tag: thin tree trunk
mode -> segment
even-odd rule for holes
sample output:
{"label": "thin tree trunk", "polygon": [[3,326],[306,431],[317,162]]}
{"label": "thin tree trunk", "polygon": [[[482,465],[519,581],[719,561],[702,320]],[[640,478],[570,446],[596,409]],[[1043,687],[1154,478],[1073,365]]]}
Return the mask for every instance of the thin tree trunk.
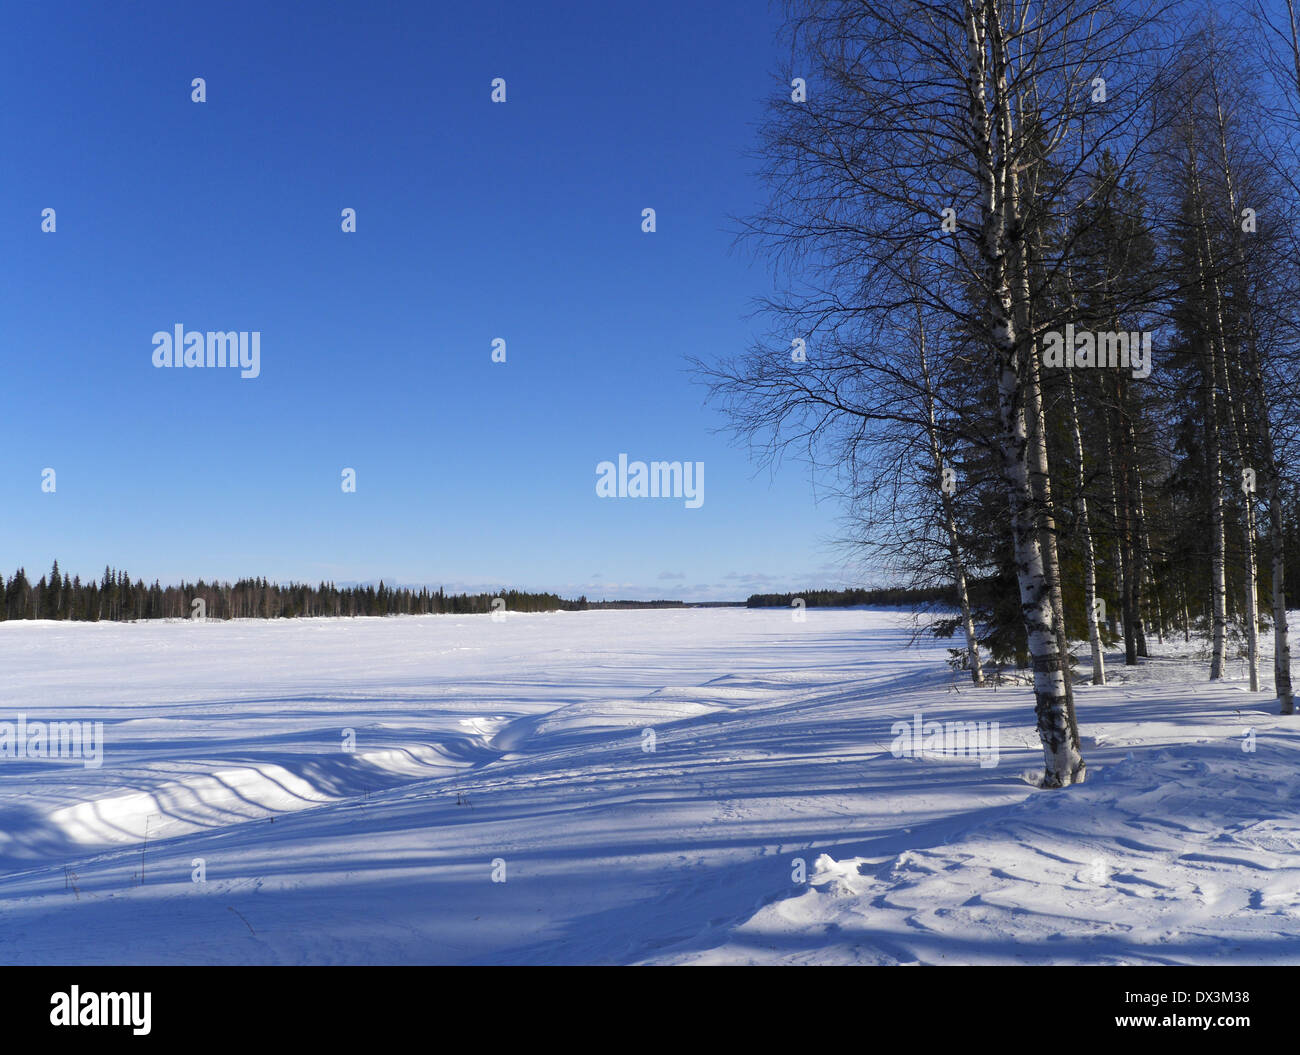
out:
{"label": "thin tree trunk", "polygon": [[[1278,468],[1276,463],[1268,404],[1265,398],[1253,306],[1249,295],[1241,297],[1245,315],[1249,372],[1247,381],[1251,396],[1248,406],[1253,404],[1264,465],[1265,489],[1269,507],[1269,538],[1272,557],[1272,606],[1274,630],[1274,679],[1282,715],[1294,713],[1285,582],[1285,550],[1284,527]],[[1217,78],[1212,78],[1222,173],[1232,224],[1234,249],[1239,281],[1243,288],[1247,281],[1247,267],[1241,228],[1237,222],[1239,207],[1228,150],[1225,116],[1219,95]],[[1300,84],[1300,43],[1293,0],[1287,0],[1292,56],[1299,88]],[[1252,561],[1253,566],[1253,498],[1247,494],[1248,512],[1251,523]],[[1252,659],[1252,690],[1257,686],[1257,660]]]}
{"label": "thin tree trunk", "polygon": [[1128,450],[1120,450],[1120,497],[1122,502],[1123,518],[1120,532],[1121,554],[1124,586],[1123,597],[1123,612],[1125,647],[1125,666],[1136,666],[1138,659],[1138,633],[1137,597],[1136,584],[1138,577],[1135,569],[1132,516],[1132,499],[1130,485],[1130,473],[1127,461]]}
{"label": "thin tree trunk", "polygon": [[[1096,586],[1096,562],[1085,489],[1086,479],[1083,442],[1079,422],[1073,372],[1067,368],[1066,373],[1071,426],[1076,462],[1077,521],[1081,527],[1085,554],[1085,601],[1088,615],[1089,637],[1093,673],[1092,684],[1102,686],[1106,684],[1104,657],[1101,642]],[[1075,306],[1072,280],[1067,274],[1072,311]]]}
{"label": "thin tree trunk", "polygon": [[[1164,617],[1152,561],[1150,539],[1150,531],[1146,514],[1145,495],[1140,464],[1135,463],[1135,478],[1137,497],[1137,511],[1142,564],[1144,571],[1144,581],[1147,588],[1146,597],[1155,613],[1155,624],[1158,641],[1163,644],[1164,638]],[[1142,635],[1142,655],[1146,655],[1145,648],[1145,634]]]}
{"label": "thin tree trunk", "polygon": [[1211,520],[1211,586],[1213,626],[1211,680],[1222,679],[1226,662],[1227,589],[1226,584],[1224,515],[1222,492],[1222,470],[1212,364],[1205,364],[1211,369],[1204,369],[1202,400],[1204,405],[1207,460],[1207,487],[1209,495]]}
{"label": "thin tree trunk", "polygon": [[[1218,281],[1213,275],[1214,259],[1207,228],[1198,175],[1193,165],[1193,184],[1198,213],[1198,222],[1202,237],[1204,274],[1209,277],[1205,283],[1214,318],[1215,330],[1211,344],[1211,386],[1217,382],[1221,362],[1224,393],[1224,408],[1229,418],[1228,435],[1233,444],[1238,465],[1244,467],[1244,455],[1233,406],[1221,292]],[[1251,691],[1258,691],[1258,663],[1257,646],[1258,624],[1253,498],[1249,497],[1246,503],[1246,618]],[[1222,530],[1222,483],[1217,490],[1220,523],[1217,529]],[[1217,613],[1216,609],[1216,660],[1218,660]],[[1218,454],[1217,425],[1216,421],[1216,454]],[[1225,570],[1224,593],[1226,601],[1226,574]],[[1226,662],[1226,639],[1224,649]]]}
{"label": "thin tree trunk", "polygon": [[1121,380],[1118,385],[1120,396],[1121,419],[1123,423],[1125,440],[1131,460],[1129,464],[1132,477],[1132,490],[1126,492],[1126,517],[1131,509],[1130,554],[1132,604],[1136,653],[1139,658],[1148,658],[1144,609],[1144,587],[1149,577],[1145,541],[1146,530],[1140,468],[1140,459],[1131,417],[1128,412],[1126,385]]}
{"label": "thin tree trunk", "polygon": [[[1257,579],[1255,515],[1253,486],[1248,485],[1245,475],[1246,466],[1245,449],[1233,405],[1233,392],[1226,355],[1221,361],[1226,413],[1229,419],[1228,433],[1232,440],[1237,463],[1243,470],[1242,491],[1245,497],[1245,570],[1247,642],[1250,692],[1259,691]],[[1217,280],[1213,283],[1217,304],[1218,287]]]}
{"label": "thin tree trunk", "polygon": [[[1107,458],[1108,472],[1111,496],[1110,508],[1112,541],[1112,564],[1113,594],[1115,601],[1120,602],[1125,595],[1124,573],[1122,557],[1120,517],[1116,482],[1117,478],[1113,451],[1115,446],[1113,442],[1108,444]],[[1110,608],[1110,632],[1117,637],[1120,632],[1119,620],[1121,604],[1113,603]]]}
{"label": "thin tree trunk", "polygon": [[[952,568],[960,606],[967,647],[967,662],[974,686],[982,686],[984,681],[969,599],[966,575],[958,537],[951,495],[940,486],[940,497]],[[933,392],[926,357],[925,330],[917,304],[920,366],[925,390],[928,436],[933,465],[937,476],[942,478],[944,466],[936,423]]]}
{"label": "thin tree trunk", "polygon": [[1272,597],[1275,653],[1274,662],[1275,684],[1280,704],[1280,713],[1286,715],[1295,714],[1288,632],[1285,580],[1285,547],[1283,509],[1279,482],[1275,468],[1269,467],[1269,512],[1273,586]]}
{"label": "thin tree trunk", "polygon": [[[1217,339],[1212,334],[1202,357],[1202,396],[1206,451],[1206,484],[1210,507],[1211,529],[1211,583],[1213,638],[1210,680],[1223,678],[1226,659],[1227,600],[1222,460],[1216,388]],[[1197,240],[1197,254],[1200,284],[1207,303],[1210,299],[1207,252],[1201,247],[1206,235],[1203,219]],[[1189,176],[1199,209],[1200,186],[1194,153],[1189,168]],[[1222,321],[1216,310],[1215,327],[1217,332],[1222,333]]]}

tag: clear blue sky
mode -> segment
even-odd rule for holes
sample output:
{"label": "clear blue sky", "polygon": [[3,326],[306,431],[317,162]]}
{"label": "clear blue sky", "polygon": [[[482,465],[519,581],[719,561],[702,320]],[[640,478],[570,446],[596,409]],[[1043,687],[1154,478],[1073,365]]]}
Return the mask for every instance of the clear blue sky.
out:
{"label": "clear blue sky", "polygon": [[[761,323],[746,316],[772,281],[768,266],[733,248],[733,216],[751,212],[761,196],[747,152],[778,67],[777,14],[758,0],[632,2],[76,4],[55,1],[8,6],[0,50],[0,313],[6,396],[0,422],[0,570],[42,573],[56,556],[67,571],[97,576],[108,562],[148,581],[262,575],[279,580],[391,581],[476,589],[506,585],[596,596],[740,598],[755,590],[840,583],[834,504],[816,501],[806,469],[790,462],[773,478],[716,429],[726,423],[687,371],[686,356],[740,352]],[[232,370],[154,369],[152,335],[180,323],[188,329],[261,331],[261,377],[245,380]],[[705,462],[705,502],[597,498],[596,463],[629,457]],[[507,103],[489,101],[493,77],[506,78]],[[507,340],[507,363],[490,362],[492,338]],[[641,209],[657,209],[657,232],[641,232]],[[191,102],[192,78],[206,78],[207,102]],[[339,230],[345,207],[357,209],[357,233]],[[357,470],[356,494],[341,491],[342,468]],[[57,232],[41,232],[41,211],[56,209]],[[57,492],[41,491],[43,468],[57,470]]]}

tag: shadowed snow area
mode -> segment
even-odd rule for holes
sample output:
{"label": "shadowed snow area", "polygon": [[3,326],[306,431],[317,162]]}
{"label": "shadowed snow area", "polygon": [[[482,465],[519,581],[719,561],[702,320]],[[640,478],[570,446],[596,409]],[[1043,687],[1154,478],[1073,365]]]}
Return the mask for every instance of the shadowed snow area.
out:
{"label": "shadowed snow area", "polygon": [[[903,963],[1300,962],[1300,719],[1278,717],[1271,692],[1246,693],[1240,665],[1211,687],[1196,642],[1170,641],[1135,671],[1109,656],[1110,686],[1077,688],[1088,783],[1047,793],[1029,783],[1042,767],[1029,690],[1018,685],[976,690],[945,667],[947,641],[910,647],[911,620],[898,611],[809,609],[801,622],[787,610],[703,609],[466,617],[112,624],[0,623],[0,723],[103,722],[102,766],[74,759],[0,758],[0,963],[823,962]],[[926,722],[998,722],[993,753],[895,753],[898,722],[920,732]]]}

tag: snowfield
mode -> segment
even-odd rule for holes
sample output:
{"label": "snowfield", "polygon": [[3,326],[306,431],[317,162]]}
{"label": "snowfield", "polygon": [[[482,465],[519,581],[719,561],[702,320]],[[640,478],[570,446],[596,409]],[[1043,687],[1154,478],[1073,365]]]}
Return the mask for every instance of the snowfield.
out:
{"label": "snowfield", "polygon": [[[102,766],[75,759],[0,757],[0,963],[1300,963],[1300,718],[1280,718],[1271,692],[1247,693],[1240,661],[1213,687],[1193,645],[1172,639],[1135,671],[1108,655],[1109,688],[1077,688],[1088,783],[1048,793],[1030,785],[1042,767],[1029,690],[1020,685],[976,690],[944,665],[946,642],[910,647],[910,619],[898,611],[809,609],[801,623],[787,610],[699,609],[465,617],[114,624],[0,622],[0,723],[103,722]],[[995,741],[977,754],[897,753],[901,730],[955,722],[998,722]]]}

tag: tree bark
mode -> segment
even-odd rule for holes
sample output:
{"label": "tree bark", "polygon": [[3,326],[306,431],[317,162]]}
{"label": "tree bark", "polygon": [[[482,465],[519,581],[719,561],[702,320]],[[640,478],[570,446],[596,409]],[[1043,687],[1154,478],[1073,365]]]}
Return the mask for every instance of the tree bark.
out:
{"label": "tree bark", "polygon": [[[1066,679],[1042,545],[1034,512],[1034,489],[1030,474],[1030,439],[1026,416],[1027,396],[1022,356],[1033,353],[1032,343],[1017,328],[1013,290],[1020,282],[1007,272],[1023,259],[1011,243],[1023,230],[1022,217],[1015,212],[1011,182],[1015,161],[1015,132],[1008,93],[1006,47],[996,1],[966,0],[970,117],[979,175],[982,230],[980,249],[989,283],[990,336],[997,355],[997,377],[1002,473],[1007,492],[1021,606],[1033,663],[1037,726],[1045,757],[1044,787],[1061,787],[1084,781],[1086,770],[1067,703]],[[987,97],[990,84],[995,98]]]}

